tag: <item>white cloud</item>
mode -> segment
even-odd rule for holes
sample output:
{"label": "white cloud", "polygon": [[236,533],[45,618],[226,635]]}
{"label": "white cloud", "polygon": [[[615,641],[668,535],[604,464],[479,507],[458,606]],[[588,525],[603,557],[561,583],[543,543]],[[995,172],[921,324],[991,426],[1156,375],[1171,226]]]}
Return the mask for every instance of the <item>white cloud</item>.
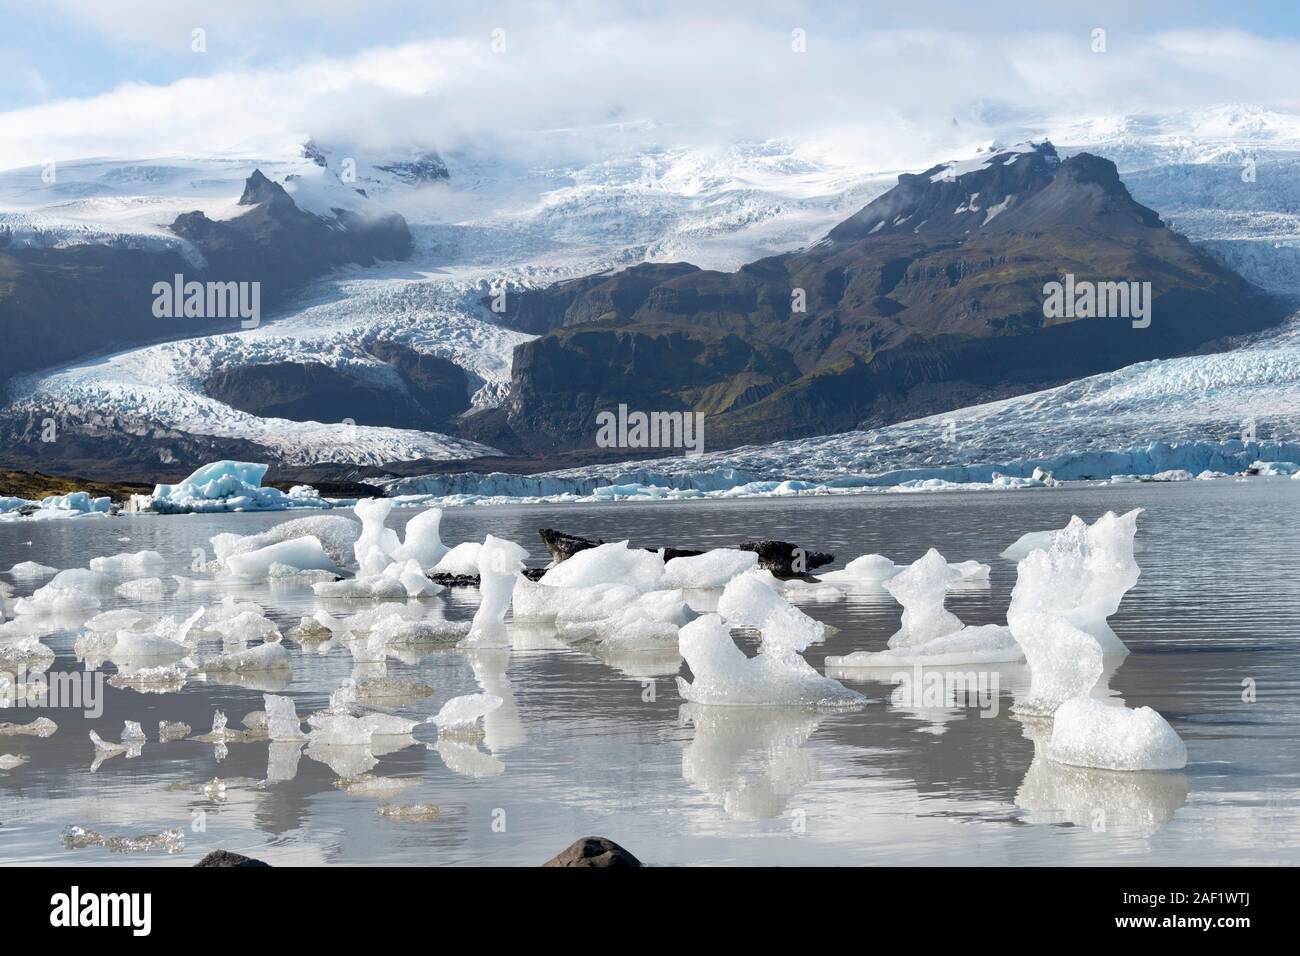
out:
{"label": "white cloud", "polygon": [[[475,143],[527,151],[541,148],[537,130],[648,120],[658,126],[635,134],[669,140],[792,137],[852,150],[879,168],[910,165],[982,137],[990,110],[1046,118],[1202,105],[1225,101],[1276,102],[1300,87],[1300,44],[1231,31],[1136,32],[1111,30],[1106,54],[1091,52],[1088,32],[854,28],[794,4],[789,15],[750,19],[671,6],[668,13],[613,17],[592,6],[542,7],[540,13],[505,17],[505,53],[492,52],[490,15],[462,18],[460,32],[336,57],[299,56],[286,66],[235,67],[158,86],[127,83],[94,98],[57,101],[0,115],[0,168],[93,156],[155,157],[215,153],[258,155],[288,150],[308,135],[378,150],[412,143],[453,149]],[[169,36],[192,17],[155,21],[141,12],[155,6],[141,1],[101,14],[97,4],[60,0],[61,6],[135,41]],[[291,2],[267,18],[282,25],[310,7],[319,17],[322,7]],[[222,16],[254,16],[259,4],[237,0]],[[807,30],[807,53],[791,50],[792,23]]]}

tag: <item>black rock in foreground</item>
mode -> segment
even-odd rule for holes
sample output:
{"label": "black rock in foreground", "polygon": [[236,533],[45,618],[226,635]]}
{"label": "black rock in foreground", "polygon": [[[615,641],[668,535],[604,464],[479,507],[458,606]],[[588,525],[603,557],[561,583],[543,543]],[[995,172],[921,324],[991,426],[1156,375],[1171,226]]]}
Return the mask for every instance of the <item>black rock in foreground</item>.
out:
{"label": "black rock in foreground", "polygon": [[551,859],[542,864],[543,867],[570,867],[609,868],[642,867],[642,863],[624,848],[610,840],[600,837],[586,837],[578,840]]}
{"label": "black rock in foreground", "polygon": [[210,852],[201,859],[194,867],[244,868],[255,868],[270,867],[271,864],[230,851],[218,849]]}

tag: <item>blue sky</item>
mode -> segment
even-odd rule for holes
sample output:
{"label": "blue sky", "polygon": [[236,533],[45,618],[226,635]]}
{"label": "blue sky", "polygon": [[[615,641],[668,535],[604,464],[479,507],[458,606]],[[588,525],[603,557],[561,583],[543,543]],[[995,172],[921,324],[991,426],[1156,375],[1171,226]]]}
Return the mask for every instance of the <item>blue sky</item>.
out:
{"label": "blue sky", "polygon": [[[838,33],[887,29],[940,28],[974,32],[1012,32],[1044,29],[1085,33],[1096,25],[1109,29],[1112,43],[1122,43],[1126,35],[1189,28],[1234,29],[1273,39],[1300,38],[1300,5],[1288,0],[1249,2],[1147,0],[1140,3],[981,2],[777,3],[516,3],[295,0],[191,2],[184,0],[0,0],[0,16],[5,27],[0,45],[0,111],[108,91],[127,81],[163,85],[188,76],[204,76],[230,69],[280,66],[315,56],[340,56],[417,39],[481,32],[496,22],[507,26],[547,19],[555,10],[575,15],[575,20],[652,19],[671,9],[725,13],[745,10],[757,23],[833,27]],[[200,57],[190,51],[190,29],[202,25],[208,33],[208,52]]]}

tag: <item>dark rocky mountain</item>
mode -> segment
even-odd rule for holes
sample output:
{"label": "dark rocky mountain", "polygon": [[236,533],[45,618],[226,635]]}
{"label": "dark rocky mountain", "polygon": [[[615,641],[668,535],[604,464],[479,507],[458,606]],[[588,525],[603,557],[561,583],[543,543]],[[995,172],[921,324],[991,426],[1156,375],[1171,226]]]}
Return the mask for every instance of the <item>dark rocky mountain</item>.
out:
{"label": "dark rocky mountain", "polygon": [[[1085,153],[1062,160],[1046,142],[900,176],[898,184],[807,249],[759,260],[731,273],[702,270],[686,263],[646,264],[509,296],[507,319],[542,336],[515,349],[505,438],[500,414],[484,424],[499,446],[527,452],[593,447],[597,412],[625,403],[633,410],[704,412],[708,449],[875,426],[1009,396],[1140,361],[1184,353],[1215,339],[1265,327],[1282,319],[1286,309],[1179,236],[1131,197],[1112,162]],[[1043,286],[1068,274],[1093,282],[1150,282],[1151,325],[1136,329],[1131,318],[1047,316]]]}
{"label": "dark rocky mountain", "polygon": [[239,328],[239,318],[159,318],[154,315],[154,284],[180,274],[188,281],[259,281],[262,312],[286,300],[307,281],[345,264],[373,264],[376,260],[408,258],[412,240],[405,220],[397,213],[368,217],[340,209],[329,219],[300,210],[283,187],[254,170],[238,203],[249,210],[231,220],[213,221],[200,212],[183,213],[170,226],[175,234],[190,241],[202,260],[201,265],[175,252],[110,245],[77,245],[60,248],[0,247],[0,333],[8,344],[0,353],[0,389],[15,374],[163,339]]}

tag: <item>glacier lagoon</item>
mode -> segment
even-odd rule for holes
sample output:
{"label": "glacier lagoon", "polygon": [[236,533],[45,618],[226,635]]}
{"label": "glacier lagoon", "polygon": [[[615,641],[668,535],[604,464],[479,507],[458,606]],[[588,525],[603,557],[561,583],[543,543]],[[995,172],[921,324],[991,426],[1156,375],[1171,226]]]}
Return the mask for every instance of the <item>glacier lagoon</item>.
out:
{"label": "glacier lagoon", "polygon": [[[829,672],[869,702],[850,712],[686,704],[677,693],[678,659],[566,647],[546,625],[510,625],[508,646],[414,652],[386,659],[385,677],[433,689],[375,701],[386,712],[422,722],[455,697],[482,692],[502,700],[484,719],[482,736],[440,736],[432,726],[417,726],[410,743],[382,754],[305,753],[264,740],[159,739],[159,721],[182,722],[202,736],[220,709],[234,729],[272,693],[293,699],[301,716],[328,706],[330,692],[360,667],[346,648],[293,641],[288,673],[212,676],[160,694],[106,683],[102,714],[90,720],[74,708],[0,710],[0,721],[55,720],[52,737],[0,736],[0,753],[26,759],[0,772],[0,818],[6,837],[0,863],[186,865],[221,847],[274,863],[539,864],[582,835],[607,835],[650,864],[1015,864],[1238,864],[1299,862],[1300,671],[1294,655],[1300,630],[1300,483],[1283,477],[961,494],[448,508],[440,532],[448,545],[492,535],[524,545],[534,566],[548,559],[536,531],[543,526],[639,544],[710,548],[758,537],[783,538],[835,553],[834,569],[867,552],[910,563],[935,546],[950,560],[989,563],[989,583],[953,588],[946,606],[970,626],[1003,623],[1017,567],[998,555],[1025,533],[1139,507],[1139,581],[1109,623],[1132,652],[1102,678],[1112,697],[1161,712],[1187,744],[1187,767],[1181,771],[1124,773],[1055,763],[1044,756],[1052,724],[1011,711],[1029,684],[1023,664],[963,665],[949,670],[996,678],[997,707],[981,712],[968,701],[903,695],[911,668]],[[254,534],[289,519],[289,514],[247,513],[0,523],[0,570],[27,560],[62,569],[123,552],[158,551],[163,596],[106,599],[104,607],[183,617],[228,595],[259,604],[286,635],[302,616],[331,605],[306,586],[253,582],[175,594],[168,575],[193,576],[194,553],[218,533]],[[826,657],[882,648],[899,623],[900,607],[882,588],[862,587],[835,601],[798,601],[801,610],[836,629],[804,654],[819,672]],[[454,588],[420,604],[421,616],[468,622],[479,605],[477,589]],[[128,720],[143,726],[146,743],[105,758],[92,774],[91,731],[114,743]],[[50,674],[82,671],[74,647],[79,628],[44,636],[57,655]],[[64,846],[69,826],[103,834],[108,846],[77,838]],[[45,583],[0,575],[20,598]],[[420,511],[397,509],[387,523],[398,531]],[[700,591],[691,600],[703,611],[718,594]]]}

